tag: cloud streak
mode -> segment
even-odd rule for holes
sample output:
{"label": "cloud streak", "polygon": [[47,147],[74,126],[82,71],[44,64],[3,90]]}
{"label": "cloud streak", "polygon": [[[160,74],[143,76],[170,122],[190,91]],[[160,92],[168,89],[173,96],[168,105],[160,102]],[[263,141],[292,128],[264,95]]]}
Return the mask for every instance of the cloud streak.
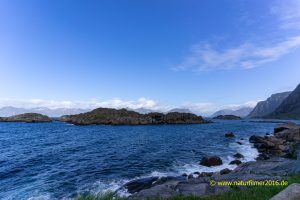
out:
{"label": "cloud streak", "polygon": [[[210,43],[204,43],[192,45],[190,52],[183,58],[181,63],[172,68],[176,71],[185,71],[183,70],[198,71],[227,70],[232,69],[249,69],[261,66],[267,63],[276,61],[300,47],[300,34],[298,30],[300,30],[300,0],[288,0],[284,1],[274,1],[269,8],[269,13],[268,18],[276,23],[275,29],[277,41],[270,40],[272,33],[266,32],[267,37],[261,36],[261,42],[252,43],[244,41],[251,41],[251,38],[246,38],[238,45],[227,48],[222,48],[221,44],[217,46]],[[241,17],[241,21],[245,24],[246,15]]]}
{"label": "cloud streak", "polygon": [[249,69],[260,66],[267,63],[278,60],[285,55],[300,47],[300,36],[290,37],[282,41],[274,43],[268,46],[257,45],[249,43],[245,43],[236,47],[225,49],[219,50],[211,45],[207,43],[203,45],[195,45],[193,46],[189,55],[185,57],[182,63],[175,67],[175,70],[185,70],[202,71],[234,69],[235,68]]}
{"label": "cloud streak", "polygon": [[157,109],[164,108],[164,106],[163,105],[159,105],[156,101],[149,99],[143,98],[143,97],[136,100],[128,101],[117,98],[112,99],[108,100],[97,100],[97,99],[86,101],[67,101],[65,100],[61,101],[55,100],[33,99],[26,100],[4,99],[0,99],[0,107],[9,106],[13,106],[17,107],[28,108],[45,107],[53,109],[58,108],[75,108],[92,109],[100,107],[115,108],[126,108],[135,109],[142,108],[153,109]]}
{"label": "cloud streak", "polygon": [[279,26],[280,28],[285,30],[292,29],[300,29],[300,0],[286,1],[288,0],[284,1],[281,1],[271,7],[270,12],[273,15],[277,16],[279,20]]}

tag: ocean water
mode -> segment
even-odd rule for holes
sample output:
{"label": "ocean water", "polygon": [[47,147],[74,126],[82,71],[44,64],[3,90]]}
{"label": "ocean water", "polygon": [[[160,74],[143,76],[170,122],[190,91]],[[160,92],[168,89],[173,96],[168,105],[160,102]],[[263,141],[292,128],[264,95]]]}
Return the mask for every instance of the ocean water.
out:
{"label": "ocean water", "polygon": [[[258,153],[247,140],[252,134],[264,135],[272,132],[277,123],[262,123],[246,121],[217,121],[210,124],[184,125],[155,125],[133,126],[112,126],[106,125],[76,126],[60,122],[31,124],[27,123],[0,123],[0,199],[16,199],[20,200],[27,199],[70,199],[85,193],[97,193],[116,189],[128,181],[141,177],[189,174],[198,171],[216,171],[226,167],[234,168],[234,165],[228,165],[236,152],[242,153],[245,157],[242,161],[250,161],[255,159]],[[204,155],[217,155],[223,159],[224,165],[216,167],[205,167],[198,164]],[[237,137],[229,139],[224,137],[225,132],[233,131]],[[126,195],[126,191],[122,191],[120,195]],[[242,145],[237,144],[236,141],[242,141]]]}

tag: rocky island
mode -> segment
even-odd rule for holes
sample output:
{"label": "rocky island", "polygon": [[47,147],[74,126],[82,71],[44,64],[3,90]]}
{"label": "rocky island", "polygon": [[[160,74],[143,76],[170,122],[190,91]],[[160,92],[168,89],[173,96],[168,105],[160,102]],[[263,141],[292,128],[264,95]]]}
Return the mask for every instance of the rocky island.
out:
{"label": "rocky island", "polygon": [[99,124],[114,125],[136,125],[159,124],[196,124],[209,123],[200,116],[194,115],[196,114],[187,113],[171,112],[166,114],[155,112],[150,113],[146,114],[141,114],[137,112],[124,109],[100,108],[88,112],[76,115],[69,115],[61,117],[60,121],[61,121],[77,125],[90,125],[94,124],[95,125]]}
{"label": "rocky island", "polygon": [[24,122],[29,123],[46,122],[52,122],[52,119],[45,115],[40,114],[36,113],[26,113],[24,114],[16,115],[9,117],[0,117],[0,122]]}
{"label": "rocky island", "polygon": [[[239,153],[232,155],[237,159],[230,163],[238,166],[233,171],[226,168],[218,172],[195,172],[189,175],[185,174],[181,176],[173,177],[151,177],[134,180],[125,184],[120,190],[125,189],[131,194],[130,199],[168,198],[176,196],[197,196],[201,197],[219,194],[233,190],[233,188],[227,185],[217,185],[218,181],[246,181],[250,180],[261,181],[269,180],[280,181],[286,179],[288,175],[296,174],[300,174],[300,150],[299,146],[300,140],[300,126],[295,124],[290,124],[286,125],[282,125],[274,129],[274,135],[264,137],[253,135],[249,139],[260,152],[260,156],[254,161],[243,163],[239,160],[243,155]],[[199,164],[209,166],[221,165],[222,161],[216,155],[211,157],[204,157]],[[245,189],[249,187],[238,186],[241,189]],[[212,188],[211,183],[215,183]]]}
{"label": "rocky island", "polygon": [[233,115],[219,115],[215,117],[212,118],[215,119],[230,120],[240,120],[241,118],[241,117]]}

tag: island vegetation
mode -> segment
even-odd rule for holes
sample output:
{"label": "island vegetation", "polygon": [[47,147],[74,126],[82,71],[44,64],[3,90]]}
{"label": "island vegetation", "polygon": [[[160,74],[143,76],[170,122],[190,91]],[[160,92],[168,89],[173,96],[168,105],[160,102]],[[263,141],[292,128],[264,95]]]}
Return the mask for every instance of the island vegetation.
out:
{"label": "island vegetation", "polygon": [[24,114],[16,115],[9,117],[0,117],[0,122],[20,122],[33,123],[48,122],[52,122],[52,119],[45,115],[40,114],[36,113],[26,113]]}
{"label": "island vegetation", "polygon": [[77,125],[105,124],[112,125],[136,125],[159,124],[198,124],[209,123],[201,117],[191,113],[186,113],[172,112],[165,114],[157,112],[154,112],[146,114],[141,114],[137,112],[124,109],[103,108],[99,108],[89,112],[76,115],[70,115],[61,117],[61,121]]}

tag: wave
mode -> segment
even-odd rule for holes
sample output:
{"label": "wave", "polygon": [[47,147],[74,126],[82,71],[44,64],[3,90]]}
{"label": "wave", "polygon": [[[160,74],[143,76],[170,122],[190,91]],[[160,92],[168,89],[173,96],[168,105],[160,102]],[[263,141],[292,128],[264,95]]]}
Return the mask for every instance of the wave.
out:
{"label": "wave", "polygon": [[[125,189],[119,190],[123,185],[133,180],[142,179],[140,178],[158,177],[175,176],[179,176],[183,174],[192,174],[195,172],[217,172],[225,168],[233,170],[238,166],[234,165],[230,165],[229,163],[236,158],[230,155],[225,157],[221,157],[223,164],[219,166],[209,167],[203,166],[199,164],[199,162],[181,164],[175,163],[169,170],[163,171],[154,171],[148,174],[130,179],[115,180],[109,183],[105,183],[101,181],[97,181],[93,186],[94,189],[88,191],[93,194],[99,194],[104,193],[109,191],[116,192],[120,196],[127,197],[131,195]],[[243,155],[244,155],[244,158],[240,159],[243,162],[255,161],[259,154],[256,148],[254,148],[252,144],[247,140],[243,140],[241,145],[236,143],[236,141],[229,144],[229,148],[230,148]]]}

